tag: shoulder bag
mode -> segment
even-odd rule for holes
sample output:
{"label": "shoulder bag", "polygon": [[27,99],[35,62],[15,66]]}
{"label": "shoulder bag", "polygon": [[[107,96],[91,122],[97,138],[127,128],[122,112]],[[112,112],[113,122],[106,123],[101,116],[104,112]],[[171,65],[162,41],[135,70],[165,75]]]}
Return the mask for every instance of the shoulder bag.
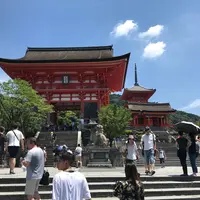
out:
{"label": "shoulder bag", "polygon": [[19,139],[14,131],[12,130],[14,134],[18,141],[19,141]]}

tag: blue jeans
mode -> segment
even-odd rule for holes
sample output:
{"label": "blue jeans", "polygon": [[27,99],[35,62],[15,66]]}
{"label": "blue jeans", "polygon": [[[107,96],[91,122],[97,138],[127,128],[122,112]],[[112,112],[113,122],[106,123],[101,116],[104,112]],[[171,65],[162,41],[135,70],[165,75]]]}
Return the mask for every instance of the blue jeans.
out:
{"label": "blue jeans", "polygon": [[155,164],[154,151],[154,149],[150,149],[148,150],[144,150],[144,158],[145,164],[149,165],[150,164]]}
{"label": "blue jeans", "polygon": [[193,172],[194,173],[198,173],[198,171],[196,163],[196,153],[189,153],[189,156],[191,165]]}

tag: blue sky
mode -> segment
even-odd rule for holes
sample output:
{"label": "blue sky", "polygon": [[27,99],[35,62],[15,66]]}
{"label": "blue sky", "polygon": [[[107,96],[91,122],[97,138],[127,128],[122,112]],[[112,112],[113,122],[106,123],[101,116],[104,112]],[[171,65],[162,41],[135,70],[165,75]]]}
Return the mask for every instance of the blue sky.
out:
{"label": "blue sky", "polygon": [[[134,63],[137,62],[139,84],[144,87],[157,89],[156,94],[149,100],[157,102],[170,102],[172,107],[196,114],[200,115],[200,95],[199,91],[200,79],[200,69],[199,65],[200,59],[200,28],[199,24],[200,18],[200,0],[195,0],[191,1],[185,0],[169,0],[165,1],[157,0],[71,0],[36,0],[32,1],[22,0],[15,1],[7,0],[1,0],[0,9],[0,58],[18,58],[23,57],[27,47],[60,47],[77,46],[114,45],[114,53],[116,56],[131,52],[131,58],[129,64],[126,80],[126,87],[131,87],[134,83]],[[0,71],[0,82],[9,79],[3,71]]]}

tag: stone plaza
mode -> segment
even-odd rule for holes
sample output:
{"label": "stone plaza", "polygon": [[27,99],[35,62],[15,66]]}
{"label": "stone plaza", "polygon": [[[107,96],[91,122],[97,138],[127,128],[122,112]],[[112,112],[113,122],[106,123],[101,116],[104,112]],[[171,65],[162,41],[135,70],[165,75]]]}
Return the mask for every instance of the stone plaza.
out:
{"label": "stone plaza", "polygon": [[[141,175],[141,178],[144,185],[145,191],[145,200],[155,200],[157,199],[162,200],[185,199],[185,200],[200,199],[200,193],[199,195],[200,185],[200,177],[182,177],[178,176],[182,173],[181,167],[169,167],[163,168],[157,167],[155,176],[148,176],[144,175],[144,167],[138,167],[138,170]],[[92,199],[98,200],[99,199],[104,200],[114,200],[118,198],[113,197],[113,189],[114,183],[118,180],[123,180],[125,175],[124,174],[124,168],[120,167],[121,168],[90,168],[74,169],[78,170],[84,174],[88,181],[92,197]],[[8,174],[8,169],[7,168],[3,169],[0,169],[0,199],[5,200],[22,200],[24,195],[25,181],[26,172],[21,168],[16,168],[16,174],[12,175]],[[51,200],[51,194],[52,186],[51,182],[49,186],[40,186],[39,190],[43,200]],[[50,172],[50,180],[52,181],[53,176],[59,171],[56,168],[49,167],[45,168]],[[192,168],[188,167],[189,173],[192,173],[191,169]]]}

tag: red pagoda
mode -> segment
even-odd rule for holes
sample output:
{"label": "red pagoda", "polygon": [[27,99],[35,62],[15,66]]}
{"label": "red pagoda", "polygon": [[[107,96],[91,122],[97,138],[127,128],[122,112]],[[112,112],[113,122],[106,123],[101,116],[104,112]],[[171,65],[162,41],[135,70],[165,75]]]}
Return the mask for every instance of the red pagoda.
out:
{"label": "red pagoda", "polygon": [[27,48],[25,56],[19,59],[8,59],[0,58],[0,67],[13,79],[19,78],[28,81],[32,86],[48,103],[54,105],[55,111],[72,110],[80,111],[80,114],[86,118],[97,118],[97,110],[103,105],[109,104],[109,96],[111,92],[121,91],[123,89],[125,80],[130,53],[121,56],[113,57],[113,46],[98,46],[96,47],[81,47],[59,48]]}
{"label": "red pagoda", "polygon": [[135,83],[133,87],[127,89],[125,88],[120,100],[124,100],[128,102],[126,106],[130,111],[131,109],[133,119],[131,123],[132,126],[137,127],[141,127],[148,126],[157,128],[162,127],[169,127],[168,119],[168,115],[175,112],[177,110],[172,109],[169,103],[162,103],[148,102],[149,98],[156,92],[156,89],[148,89],[143,87],[139,85],[137,77],[137,68],[135,63]]}

